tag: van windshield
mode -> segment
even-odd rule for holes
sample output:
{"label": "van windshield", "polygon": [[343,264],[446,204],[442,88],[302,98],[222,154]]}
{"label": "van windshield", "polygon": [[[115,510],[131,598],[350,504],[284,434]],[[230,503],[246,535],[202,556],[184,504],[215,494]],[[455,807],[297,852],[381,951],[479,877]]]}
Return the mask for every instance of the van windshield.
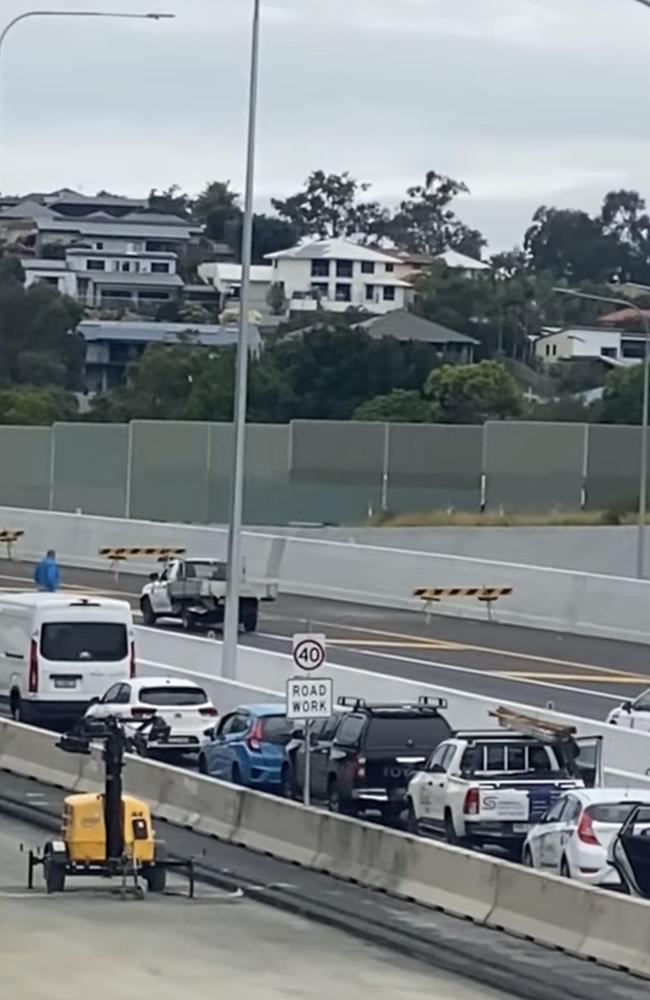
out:
{"label": "van windshield", "polygon": [[115,662],[127,658],[128,646],[127,627],[123,624],[108,622],[62,622],[43,624],[41,632],[41,653],[44,658],[51,661],[71,661],[82,662],[86,661]]}

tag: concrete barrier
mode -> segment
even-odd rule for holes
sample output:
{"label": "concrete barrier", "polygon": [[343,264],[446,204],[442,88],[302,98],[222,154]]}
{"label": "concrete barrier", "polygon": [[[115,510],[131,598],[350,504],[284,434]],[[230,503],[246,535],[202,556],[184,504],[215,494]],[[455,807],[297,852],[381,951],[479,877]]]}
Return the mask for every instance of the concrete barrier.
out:
{"label": "concrete barrier", "polygon": [[[223,783],[156,763],[133,758],[128,761],[125,777],[127,790],[148,800],[157,816],[293,862],[437,908],[598,961],[608,962],[641,974],[650,974],[650,904],[511,865],[502,861],[331,814],[244,789],[235,789]],[[80,786],[98,788],[97,759],[67,755],[55,749],[56,735],[0,719],[0,768],[72,789]]]}
{"label": "concrete barrier", "polygon": [[[284,533],[246,532],[243,538],[243,551],[248,575],[252,578],[266,575],[279,576],[281,590],[290,593],[390,607],[418,610],[418,601],[411,596],[415,587],[443,586],[496,585],[514,588],[511,596],[498,601],[494,617],[502,622],[596,636],[650,643],[650,581],[458,556],[293,536]],[[106,546],[155,545],[184,546],[189,554],[225,557],[226,535],[225,529],[0,507],[0,521],[9,528],[25,527],[26,535],[20,551],[26,558],[39,556],[46,548],[55,547],[63,564],[105,569],[98,550]],[[473,618],[485,618],[485,608],[470,602],[449,600],[436,605],[436,614]],[[150,571],[151,561],[133,562],[128,567],[137,573]]]}

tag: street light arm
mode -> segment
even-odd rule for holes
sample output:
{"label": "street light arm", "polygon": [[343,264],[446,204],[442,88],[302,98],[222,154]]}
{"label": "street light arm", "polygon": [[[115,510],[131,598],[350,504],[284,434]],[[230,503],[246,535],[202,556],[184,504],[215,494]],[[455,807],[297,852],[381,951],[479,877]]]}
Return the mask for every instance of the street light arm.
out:
{"label": "street light arm", "polygon": [[172,13],[156,12],[140,14],[131,12],[92,11],[72,10],[33,10],[21,13],[8,22],[0,34],[0,55],[5,40],[10,31],[19,23],[27,19],[37,17],[81,17],[135,19],[149,19],[154,20],[171,19],[176,16]]}

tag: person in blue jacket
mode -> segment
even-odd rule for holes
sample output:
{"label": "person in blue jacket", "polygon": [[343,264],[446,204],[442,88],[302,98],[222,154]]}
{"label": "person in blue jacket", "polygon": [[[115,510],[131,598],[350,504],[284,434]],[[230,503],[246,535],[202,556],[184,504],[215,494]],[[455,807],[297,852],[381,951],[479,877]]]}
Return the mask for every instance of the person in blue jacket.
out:
{"label": "person in blue jacket", "polygon": [[45,557],[37,566],[34,575],[34,582],[40,591],[54,592],[58,589],[60,580],[60,571],[56,559],[56,554],[54,550],[48,550]]}

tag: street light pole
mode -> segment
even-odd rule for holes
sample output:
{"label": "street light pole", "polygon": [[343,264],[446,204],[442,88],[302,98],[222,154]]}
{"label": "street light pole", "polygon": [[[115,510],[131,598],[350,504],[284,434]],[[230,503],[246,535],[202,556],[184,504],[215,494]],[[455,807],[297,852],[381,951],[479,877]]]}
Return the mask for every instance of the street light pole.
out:
{"label": "street light pole", "polygon": [[[641,449],[639,467],[639,498],[636,578],[645,579],[645,526],[647,511],[648,445],[648,428],[650,404],[650,324],[647,313],[634,303],[625,299],[598,295],[568,288],[556,287],[553,292],[577,298],[601,302],[606,304],[620,306],[634,310],[641,320],[645,335],[641,435]],[[650,7],[650,0],[638,0]]]}
{"label": "street light pole", "polygon": [[253,0],[246,176],[245,197],[242,238],[240,307],[235,379],[233,464],[232,471],[230,515],[227,550],[227,571],[222,672],[222,677],[232,679],[236,677],[240,595],[242,571],[242,534],[245,443],[249,351],[250,347],[249,330],[250,278],[252,256],[253,226],[253,208],[258,84],[259,70],[260,0]]}

